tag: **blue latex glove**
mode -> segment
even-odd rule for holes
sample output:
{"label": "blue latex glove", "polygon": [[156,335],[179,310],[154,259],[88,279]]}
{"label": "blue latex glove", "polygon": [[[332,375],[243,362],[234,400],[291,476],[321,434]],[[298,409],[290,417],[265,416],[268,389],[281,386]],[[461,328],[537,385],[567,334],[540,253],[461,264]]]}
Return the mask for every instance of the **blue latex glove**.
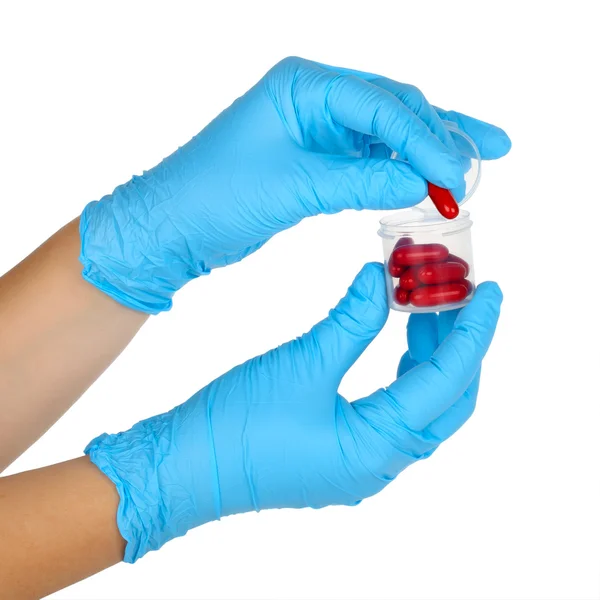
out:
{"label": "blue latex glove", "polygon": [[[270,237],[309,216],[348,209],[392,209],[415,205],[427,195],[424,178],[446,188],[461,187],[464,166],[447,145],[448,135],[439,116],[455,122],[475,140],[483,158],[497,158],[509,151],[510,142],[503,130],[459,114],[433,108],[416,88],[374,75],[347,71],[292,57],[279,63],[257,84],[188,143],[151,170],[121,186],[110,195],[88,205],[81,216],[83,278],[125,305],[151,314],[170,309],[172,295],[188,281],[213,269],[235,262],[261,247]],[[405,162],[389,160],[390,148]]]}
{"label": "blue latex glove", "polygon": [[381,490],[408,465],[431,454],[441,442],[453,434],[474,411],[481,362],[491,342],[503,297],[496,283],[480,284],[472,301],[459,312],[411,316],[408,328],[409,353],[401,360],[400,377],[389,386],[351,404],[337,392],[343,376],[382,328],[388,315],[383,265],[370,263],[363,268],[346,295],[328,317],[303,336],[232,369],[172,411],[141,422],[125,433],[99,436],[85,448],[92,461],[115,483],[121,499],[117,516],[120,532],[127,542],[125,560],[131,562],[194,527],[230,514],[272,508],[353,505]]}

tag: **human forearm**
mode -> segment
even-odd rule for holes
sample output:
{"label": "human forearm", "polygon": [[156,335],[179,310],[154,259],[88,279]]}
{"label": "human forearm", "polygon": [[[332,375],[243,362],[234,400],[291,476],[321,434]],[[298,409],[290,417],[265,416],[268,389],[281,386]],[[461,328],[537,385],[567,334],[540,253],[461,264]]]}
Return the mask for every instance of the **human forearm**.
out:
{"label": "human forearm", "polygon": [[84,457],[56,465],[0,479],[0,599],[40,598],[89,576],[122,560],[125,543],[119,533],[116,522],[116,515],[119,498],[114,484]]}
{"label": "human forearm", "polygon": [[63,228],[23,261],[0,279],[0,422],[0,471],[9,464],[55,422],[108,366],[134,336],[148,316],[125,308],[83,280],[79,260],[80,242],[77,219]]}

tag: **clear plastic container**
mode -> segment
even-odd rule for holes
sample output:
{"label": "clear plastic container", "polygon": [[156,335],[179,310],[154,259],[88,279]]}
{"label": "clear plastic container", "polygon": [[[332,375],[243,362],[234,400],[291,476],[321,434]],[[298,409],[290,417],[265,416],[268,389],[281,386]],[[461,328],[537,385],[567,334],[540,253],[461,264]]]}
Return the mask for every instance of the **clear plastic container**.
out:
{"label": "clear plastic container", "polygon": [[[444,311],[464,307],[473,296],[475,285],[473,253],[470,229],[472,225],[468,212],[461,209],[457,217],[449,221],[438,213],[428,197],[423,203],[416,207],[397,211],[381,220],[379,233],[383,242],[388,300],[390,308],[398,311],[419,313]],[[481,161],[478,150],[472,140],[450,123],[447,128],[452,139],[450,143],[464,166],[464,185],[450,191],[460,207],[474,194],[479,182]]]}

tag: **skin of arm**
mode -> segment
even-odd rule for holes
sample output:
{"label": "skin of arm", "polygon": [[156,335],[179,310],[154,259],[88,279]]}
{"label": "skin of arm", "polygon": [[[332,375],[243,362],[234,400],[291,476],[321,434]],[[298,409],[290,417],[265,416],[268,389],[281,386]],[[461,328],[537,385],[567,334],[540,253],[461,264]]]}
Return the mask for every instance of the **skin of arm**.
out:
{"label": "skin of arm", "polygon": [[15,600],[41,598],[122,561],[125,545],[117,527],[116,516],[119,499],[115,486],[85,456],[70,461],[0,479],[0,599]]}
{"label": "skin of arm", "polygon": [[0,279],[0,450],[0,472],[42,435],[82,394],[119,355],[147,319],[148,315],[126,308],[101,292],[81,278],[79,222],[77,218],[62,229]]}

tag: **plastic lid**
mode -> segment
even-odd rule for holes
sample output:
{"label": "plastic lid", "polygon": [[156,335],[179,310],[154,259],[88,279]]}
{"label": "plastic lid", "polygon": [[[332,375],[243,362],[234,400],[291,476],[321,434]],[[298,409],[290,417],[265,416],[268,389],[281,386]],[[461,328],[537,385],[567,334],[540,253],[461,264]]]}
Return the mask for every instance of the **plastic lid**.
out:
{"label": "plastic lid", "polygon": [[[449,148],[460,160],[463,166],[464,179],[464,183],[458,187],[450,190],[454,198],[460,206],[464,204],[475,192],[479,184],[481,173],[481,159],[479,151],[473,140],[454,123],[449,121],[442,121],[449,133],[448,139],[444,141]],[[431,209],[435,210],[433,203],[428,196],[423,202],[418,205],[428,211]],[[392,152],[391,159],[397,159],[397,152]]]}

